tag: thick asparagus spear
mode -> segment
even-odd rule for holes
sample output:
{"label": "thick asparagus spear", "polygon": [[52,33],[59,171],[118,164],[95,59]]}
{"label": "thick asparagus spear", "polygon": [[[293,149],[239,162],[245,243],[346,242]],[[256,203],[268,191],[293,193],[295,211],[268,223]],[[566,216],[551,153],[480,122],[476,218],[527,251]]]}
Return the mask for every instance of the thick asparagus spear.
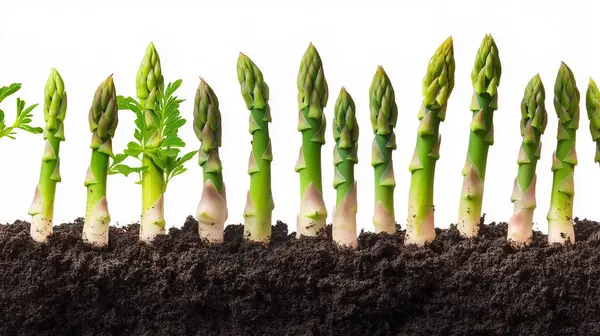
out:
{"label": "thick asparagus spear", "polygon": [[554,90],[554,106],[559,119],[557,137],[558,141],[556,150],[553,155],[552,170],[554,174],[552,188],[550,209],[547,216],[548,222],[548,239],[550,244],[557,243],[575,242],[573,223],[574,179],[574,169],[578,162],[576,151],[576,133],[579,123],[579,110],[580,94],[573,74],[570,68],[563,62],[560,67],[556,80]]}
{"label": "thick asparagus spear", "polygon": [[259,68],[245,55],[240,53],[237,65],[238,78],[241,88],[241,92],[247,107],[250,111],[249,122],[249,131],[252,136],[252,150],[249,157],[248,170],[250,177],[250,189],[247,195],[247,201],[244,213],[245,222],[244,227],[244,236],[250,240],[260,242],[269,242],[271,235],[272,212],[274,208],[271,185],[271,175],[272,149],[269,134],[269,124],[271,120],[270,108],[268,103],[269,95],[269,89]]}
{"label": "thick asparagus spear", "polygon": [[395,101],[395,93],[389,78],[385,72],[383,67],[379,66],[375,74],[369,91],[370,101],[370,115],[374,138],[372,148],[372,157],[371,164],[374,168],[374,178],[375,192],[373,224],[376,233],[382,232],[393,233],[396,231],[396,227],[394,211],[394,195],[395,181],[392,154],[396,147],[396,138],[394,130],[398,116],[398,112],[397,105]]}
{"label": "thick asparagus spear", "polygon": [[357,229],[356,225],[357,201],[357,190],[356,181],[354,175],[354,166],[358,161],[357,151],[358,147],[359,127],[356,118],[356,110],[354,101],[348,92],[342,88],[336,102],[334,112],[335,114],[332,127],[335,144],[333,156],[335,169],[333,185],[337,192],[336,203],[333,215],[333,220],[332,237],[335,242],[343,246],[356,247],[357,243]]}
{"label": "thick asparagus spear", "polygon": [[586,95],[586,105],[588,116],[590,123],[590,132],[592,139],[596,144],[595,158],[594,159],[596,163],[600,163],[600,91],[597,86],[594,80],[590,77],[588,89]]}
{"label": "thick asparagus spear", "polygon": [[210,242],[218,243],[223,241],[223,234],[224,224],[228,216],[225,187],[222,174],[222,165],[219,155],[219,148],[221,144],[221,117],[218,99],[211,87],[201,78],[200,83],[196,92],[194,107],[194,119],[193,126],[195,133],[201,144],[198,164],[203,167],[204,183],[201,199],[197,209],[197,218],[199,225],[199,235],[201,239],[206,239]]}
{"label": "thick asparagus spear", "polygon": [[454,76],[455,66],[452,37],[449,37],[437,50],[429,62],[427,72],[423,80],[422,90],[424,97],[423,104],[418,115],[420,122],[415,152],[409,166],[411,177],[406,235],[405,244],[423,245],[435,239],[434,214],[434,179],[436,162],[439,158],[439,153],[441,138],[439,134],[439,125],[445,118],[447,102],[454,87]]}
{"label": "thick asparagus spear", "polygon": [[87,188],[87,198],[86,215],[82,235],[84,241],[97,246],[108,246],[108,228],[111,220],[106,197],[107,183],[107,176],[110,158],[113,157],[112,142],[118,123],[118,107],[114,82],[111,74],[97,89],[88,116],[92,138],[90,147],[92,151],[91,162],[84,183]]}
{"label": "thick asparagus spear", "polygon": [[474,90],[470,109],[473,113],[470,129],[470,134],[467,157],[462,173],[464,177],[460,201],[457,227],[463,237],[473,237],[478,234],[482,209],[486,168],[489,147],[494,143],[493,113],[498,107],[497,88],[500,84],[501,72],[501,65],[497,48],[492,36],[486,34],[477,53],[474,67],[471,74],[472,83]]}
{"label": "thick asparagus spear", "polygon": [[517,162],[518,166],[518,174],[515,180],[511,200],[514,204],[514,211],[508,225],[507,240],[516,246],[526,246],[532,242],[532,228],[533,216],[536,205],[536,167],[541,154],[541,137],[547,126],[547,114],[545,106],[545,90],[539,74],[531,79],[527,85],[521,104],[521,118],[520,127],[522,139],[522,144],[520,148]]}
{"label": "thick asparagus spear", "polygon": [[321,149],[325,141],[326,119],[323,110],[327,104],[328,96],[328,86],[324,75],[321,57],[311,42],[302,59],[297,79],[298,95],[298,129],[302,134],[302,143],[295,169],[299,173],[300,181],[300,208],[297,221],[297,237],[306,236],[314,236],[325,229],[327,213],[322,193]]}
{"label": "thick asparagus spear", "polygon": [[65,140],[63,122],[65,118],[67,109],[67,92],[66,94],[63,80],[56,69],[52,69],[45,87],[44,118],[46,123],[44,131],[44,138],[46,141],[45,148],[42,159],[39,182],[36,188],[34,198],[28,212],[32,217],[30,232],[31,237],[36,241],[44,243],[52,232],[56,183],[61,182],[59,152],[60,148],[60,143]]}

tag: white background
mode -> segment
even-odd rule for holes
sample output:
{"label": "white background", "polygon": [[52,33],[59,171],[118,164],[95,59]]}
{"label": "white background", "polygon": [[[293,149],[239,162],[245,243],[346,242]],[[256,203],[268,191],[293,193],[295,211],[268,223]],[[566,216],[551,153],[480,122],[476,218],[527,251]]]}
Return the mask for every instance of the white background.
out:
{"label": "white background", "polygon": [[[290,8],[278,2],[221,2],[221,7],[177,1],[4,1],[0,13],[0,85],[23,82],[23,89],[17,94],[29,103],[43,102],[43,89],[51,67],[56,67],[64,79],[69,99],[65,126],[67,141],[61,144],[61,172],[63,177],[56,194],[55,223],[67,222],[85,214],[85,190],[83,183],[90,156],[87,114],[96,88],[112,72],[119,95],[135,95],[135,76],[148,42],[155,41],[166,80],[184,79],[178,95],[188,100],[182,105],[182,113],[188,120],[181,133],[190,150],[199,146],[192,130],[192,101],[201,75],[219,96],[223,118],[223,145],[221,151],[230,213],[229,223],[241,223],[249,177],[245,172],[250,144],[246,111],[236,76],[237,53],[244,52],[260,67],[270,88],[270,101],[272,113],[274,218],[290,223],[294,231],[299,200],[298,177],[294,169],[301,137],[297,130],[296,78],[301,57],[311,41],[321,54],[330,91],[326,145],[323,149],[324,196],[330,210],[334,203],[331,121],[334,103],[343,85],[355,99],[361,132],[357,170],[359,193],[359,229],[372,230],[373,176],[370,158],[372,135],[369,119],[368,90],[377,65],[383,65],[395,87],[399,112],[397,135],[398,150],[394,154],[397,185],[395,195],[396,220],[404,227],[410,178],[407,168],[416,142],[417,114],[422,99],[421,83],[429,59],[446,37],[453,35],[456,64],[455,88],[449,101],[446,121],[441,125],[442,143],[435,190],[436,226],[445,227],[456,220],[471,114],[469,107],[472,91],[470,75],[476,52],[485,33],[491,33],[498,44],[503,70],[499,94],[499,108],[495,116],[496,144],[490,149],[483,207],[489,221],[507,221],[512,213],[511,192],[517,168],[516,159],[521,139],[519,134],[520,102],[527,81],[539,72],[546,88],[549,120],[538,170],[538,207],[535,214],[536,228],[546,232],[546,214],[549,208],[551,181],[551,155],[555,148],[557,119],[552,102],[555,76],[562,60],[574,71],[581,94],[581,120],[577,146],[580,162],[576,169],[575,215],[600,219],[596,198],[600,180],[600,168],[593,162],[594,146],[589,133],[584,99],[590,75],[600,80],[600,54],[597,23],[599,6],[593,1],[414,1],[393,7],[391,2],[371,1],[360,7],[352,2],[302,1]],[[21,133],[16,142],[5,138],[0,143],[0,223],[29,218],[26,213],[37,182],[44,143],[42,137]],[[165,209],[168,226],[180,226],[187,215],[194,214],[201,190],[201,169],[193,159],[186,174],[174,179],[168,187]],[[139,220],[142,192],[132,177],[110,176],[108,198],[114,226]],[[120,152],[133,135],[133,113],[122,110],[114,144],[115,152]],[[14,97],[1,104],[10,123],[14,116]],[[35,124],[42,125],[42,107],[35,110]]]}

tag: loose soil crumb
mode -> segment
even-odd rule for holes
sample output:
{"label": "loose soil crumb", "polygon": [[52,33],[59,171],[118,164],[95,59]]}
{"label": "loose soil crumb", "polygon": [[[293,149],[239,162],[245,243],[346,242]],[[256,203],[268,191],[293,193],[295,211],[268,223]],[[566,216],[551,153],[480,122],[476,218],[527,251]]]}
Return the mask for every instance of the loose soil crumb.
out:
{"label": "loose soil crumb", "polygon": [[327,236],[296,239],[280,221],[273,228],[272,243],[267,246],[244,242],[242,225],[226,226],[224,245],[212,245],[198,241],[196,221],[190,216],[181,229],[172,229],[150,246],[138,242],[138,224],[110,230],[110,247],[103,249],[92,248],[80,242],[82,220],[56,226],[55,233],[46,245],[35,244],[29,237],[29,223],[19,221],[9,225],[0,225],[0,334],[6,335],[428,335],[598,335],[600,328],[600,226],[596,222],[576,220],[575,232],[578,243],[568,247],[548,246],[545,235],[535,231],[533,246],[516,251],[505,242],[506,224],[490,224],[482,227],[479,238],[463,240],[454,226],[446,230],[437,230],[437,240],[423,248],[403,246],[403,230],[394,235],[361,233],[357,251],[337,248],[331,241],[329,226]]}

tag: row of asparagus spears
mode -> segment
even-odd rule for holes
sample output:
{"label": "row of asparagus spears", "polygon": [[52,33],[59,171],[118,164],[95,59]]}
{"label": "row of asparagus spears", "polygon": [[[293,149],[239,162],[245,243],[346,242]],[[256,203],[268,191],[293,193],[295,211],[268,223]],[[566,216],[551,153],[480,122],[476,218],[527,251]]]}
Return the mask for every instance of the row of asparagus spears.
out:
{"label": "row of asparagus spears", "polygon": [[[164,198],[168,181],[186,171],[184,164],[195,156],[203,170],[204,184],[196,215],[200,237],[214,243],[221,242],[228,211],[220,157],[222,119],[216,94],[202,78],[196,92],[193,114],[193,129],[201,144],[199,150],[183,153],[185,144],[177,132],[186,122],[178,110],[182,100],[175,95],[181,79],[165,85],[159,56],[154,45],[150,43],[137,73],[136,98],[117,96],[112,74],[102,82],[95,93],[89,113],[91,137],[91,161],[84,183],[87,188],[87,205],[82,237],[86,242],[98,246],[107,246],[110,217],[106,195],[108,174],[137,175],[142,188],[141,241],[150,242],[158,235],[165,233]],[[411,177],[405,244],[423,245],[435,239],[434,210],[434,187],[435,165],[440,156],[440,123],[445,120],[448,100],[453,90],[455,65],[452,37],[448,37],[431,57],[422,83],[423,103],[418,115],[420,121],[415,151],[409,166]],[[326,113],[329,91],[320,56],[312,42],[302,58],[297,79],[298,97],[298,130],[302,135],[302,143],[295,168],[300,180],[300,203],[297,221],[297,236],[316,236],[325,230],[328,215],[323,197],[321,162],[321,150],[326,141]],[[457,223],[458,230],[465,237],[476,237],[480,226],[488,150],[494,142],[493,116],[498,107],[498,89],[502,72],[498,49],[491,35],[486,35],[478,50],[471,76],[474,91],[470,108],[473,112]],[[240,52],[236,68],[242,96],[249,113],[249,132],[252,138],[248,167],[250,182],[244,214],[244,236],[250,240],[264,243],[270,241],[274,204],[271,189],[271,163],[273,159],[269,126],[272,120],[269,104],[269,88],[256,64]],[[7,126],[0,109],[0,136],[14,137],[18,128],[36,134],[42,133],[46,143],[34,199],[28,212],[32,217],[30,234],[35,241],[44,242],[51,236],[56,185],[61,181],[59,151],[61,142],[65,140],[64,122],[67,109],[67,95],[63,80],[54,68],[45,86],[44,129],[31,126],[33,105],[26,108],[25,102],[17,98],[17,116],[12,126]],[[574,242],[573,223],[574,169],[577,163],[575,143],[579,120],[579,94],[573,72],[562,62],[554,86],[554,106],[558,117],[556,150],[553,155],[552,170],[554,174],[548,222],[548,239],[550,243]],[[541,151],[541,137],[547,126],[544,86],[539,75],[535,75],[526,86],[521,105],[521,128],[522,141],[517,160],[518,170],[511,199],[514,204],[514,212],[509,222],[507,239],[517,247],[531,244],[533,212],[536,207],[536,167]],[[394,196],[395,181],[392,156],[396,146],[394,129],[398,118],[394,89],[382,66],[378,66],[369,90],[370,116],[373,136],[371,164],[374,169],[375,193],[373,219],[375,232],[395,233]],[[357,243],[357,185],[353,168],[358,162],[359,126],[356,119],[356,106],[349,92],[342,88],[335,103],[332,123],[334,170],[333,186],[337,193],[333,217],[332,239],[341,245],[355,247]],[[111,141],[118,126],[118,110],[130,110],[136,114],[134,137],[121,154],[114,154]],[[600,91],[591,78],[586,101],[592,139],[597,143],[595,161],[600,163]],[[0,101],[19,90],[20,84],[0,88]]]}

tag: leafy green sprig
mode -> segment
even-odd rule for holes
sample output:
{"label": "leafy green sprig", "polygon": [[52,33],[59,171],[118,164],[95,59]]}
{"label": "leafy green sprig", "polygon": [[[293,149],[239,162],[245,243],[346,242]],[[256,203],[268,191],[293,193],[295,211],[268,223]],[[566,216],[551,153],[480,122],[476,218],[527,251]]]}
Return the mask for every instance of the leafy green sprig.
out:
{"label": "leafy green sprig", "polygon": [[[11,126],[6,125],[4,110],[0,109],[0,138],[7,137],[13,139],[15,139],[17,128],[33,134],[41,134],[44,130],[39,127],[34,127],[30,125],[32,121],[32,110],[39,105],[37,103],[27,107],[25,101],[19,98],[16,99],[17,111],[15,120]],[[0,87],[0,103],[6,98],[19,91],[21,87],[21,83],[14,83],[8,86]]]}

